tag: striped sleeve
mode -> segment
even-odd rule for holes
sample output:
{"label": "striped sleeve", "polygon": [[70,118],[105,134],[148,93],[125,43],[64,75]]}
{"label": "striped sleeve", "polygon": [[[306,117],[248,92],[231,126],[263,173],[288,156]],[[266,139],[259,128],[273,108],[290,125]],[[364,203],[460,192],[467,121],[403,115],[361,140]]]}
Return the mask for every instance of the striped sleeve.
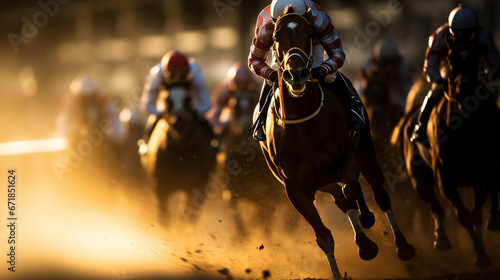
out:
{"label": "striped sleeve", "polygon": [[270,71],[273,71],[270,67],[266,62],[268,55],[270,49],[272,45],[272,34],[274,29],[274,25],[270,19],[269,14],[269,7],[266,7],[261,13],[258,18],[255,33],[255,37],[253,38],[248,59],[248,65],[252,72],[261,77],[266,78]]}
{"label": "striped sleeve", "polygon": [[342,45],[339,34],[333,25],[330,18],[325,11],[324,11],[317,5],[315,3],[312,7],[313,17],[313,29],[320,41],[328,56],[328,59],[321,64],[326,66],[330,69],[330,73],[336,72],[339,68],[343,66],[345,59],[345,54],[343,50]]}

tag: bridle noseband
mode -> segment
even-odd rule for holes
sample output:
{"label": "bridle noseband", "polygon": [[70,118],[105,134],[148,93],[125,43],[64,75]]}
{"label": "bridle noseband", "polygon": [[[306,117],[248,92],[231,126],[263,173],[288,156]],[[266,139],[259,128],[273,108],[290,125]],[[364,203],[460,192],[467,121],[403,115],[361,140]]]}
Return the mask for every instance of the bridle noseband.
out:
{"label": "bridle noseband", "polygon": [[[284,67],[287,63],[290,58],[294,56],[299,56],[306,65],[306,67],[309,71],[312,69],[313,59],[313,49],[312,38],[309,38],[310,44],[310,52],[308,55],[305,51],[298,47],[293,47],[288,50],[285,54],[282,61],[280,60],[278,51],[277,46],[276,36],[277,28],[276,28],[282,19],[290,15],[298,16],[302,19],[309,25],[309,21],[305,17],[299,14],[284,14],[278,18],[275,24],[275,29],[273,33],[273,49],[276,54],[275,59],[277,67],[283,72],[285,71]],[[297,52],[292,52],[293,51],[299,51]],[[307,62],[306,59],[304,59],[307,58]]]}

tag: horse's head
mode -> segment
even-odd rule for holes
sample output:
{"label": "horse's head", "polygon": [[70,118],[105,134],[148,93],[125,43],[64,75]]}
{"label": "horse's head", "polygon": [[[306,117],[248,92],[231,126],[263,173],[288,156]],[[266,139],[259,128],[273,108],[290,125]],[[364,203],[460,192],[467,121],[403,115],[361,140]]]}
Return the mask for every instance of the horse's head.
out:
{"label": "horse's head", "polygon": [[191,108],[191,99],[189,93],[187,89],[183,87],[174,87],[168,90],[167,95],[165,101],[166,109],[165,107],[164,117],[169,125],[169,133],[171,137],[177,140],[181,140],[186,139],[188,135],[194,119],[195,113]]}
{"label": "horse's head", "polygon": [[449,76],[448,89],[446,92],[446,97],[452,102],[456,102],[459,106],[462,109],[467,96],[473,93],[478,85],[479,52],[478,52],[477,48],[470,44],[463,44],[451,48],[447,57],[449,69]]}
{"label": "horse's head", "polygon": [[306,87],[306,83],[310,76],[310,72],[312,65],[312,30],[308,18],[310,18],[310,9],[305,16],[294,13],[294,8],[290,6],[285,9],[285,13],[278,18],[275,24],[274,37],[274,47],[276,63],[278,67],[278,75],[280,82],[280,88],[285,83],[291,95],[295,97],[299,97],[303,95]]}

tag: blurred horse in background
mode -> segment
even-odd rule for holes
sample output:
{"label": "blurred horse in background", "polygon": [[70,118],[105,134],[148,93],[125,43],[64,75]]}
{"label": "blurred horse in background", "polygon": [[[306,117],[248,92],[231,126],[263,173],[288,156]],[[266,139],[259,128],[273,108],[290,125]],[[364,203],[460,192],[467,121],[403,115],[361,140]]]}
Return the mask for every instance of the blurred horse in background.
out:
{"label": "blurred horse in background", "polygon": [[81,176],[107,182],[113,182],[119,178],[120,152],[120,146],[123,140],[123,128],[110,99],[102,93],[93,79],[88,77],[74,79],[70,87],[70,92],[63,101],[56,123],[58,131],[67,140],[67,148],[64,165],[68,167],[71,172],[63,172],[78,181]]}
{"label": "blurred horse in background", "polygon": [[206,199],[210,197],[208,184],[210,177],[210,173],[215,166],[216,150],[213,146],[213,132],[208,130],[209,126],[190,106],[190,97],[188,91],[181,87],[175,87],[166,91],[162,91],[161,96],[165,96],[165,111],[152,132],[147,148],[147,153],[141,156],[142,166],[151,184],[154,188],[157,198],[160,222],[167,225],[170,214],[168,209],[171,204],[176,204],[171,198],[174,193],[183,191],[187,196],[187,200],[184,205],[183,216],[186,222],[192,222],[196,221],[201,209],[207,203]]}
{"label": "blurred horse in background", "polygon": [[[413,96],[408,97],[407,111],[394,131],[391,143],[398,145],[402,148],[406,163],[406,170],[417,193],[430,207],[435,223],[435,238],[434,246],[436,250],[449,250],[451,246],[444,227],[444,211],[435,194],[433,186],[435,182],[443,195],[453,206],[459,222],[467,231],[472,241],[476,256],[475,263],[478,267],[487,268],[492,262],[490,257],[486,254],[482,238],[482,208],[488,194],[492,194],[491,214],[487,228],[494,229],[499,226],[497,201],[500,182],[500,145],[500,130],[497,126],[500,122],[500,112],[495,103],[495,95],[479,83],[477,71],[474,63],[477,59],[477,53],[471,49],[461,49],[460,54],[449,58],[453,60],[455,67],[449,70],[448,88],[439,104],[433,109],[427,129],[428,143],[414,143],[409,140],[418,117],[421,99]],[[471,186],[475,195],[472,212],[466,208],[458,192],[458,187]],[[411,95],[416,95],[420,91],[416,91]]]}
{"label": "blurred horse in background", "polygon": [[286,198],[283,189],[271,173],[260,151],[260,146],[252,138],[252,122],[253,112],[258,100],[258,92],[246,90],[235,92],[228,101],[228,122],[226,127],[221,136],[221,144],[223,152],[223,159],[221,165],[222,169],[227,171],[230,177],[224,197],[234,210],[238,230],[240,235],[246,233],[246,227],[243,222],[243,212],[247,213],[249,211],[242,211],[238,206],[239,202],[245,201],[256,207],[255,214],[251,219],[251,225],[262,225],[265,231],[269,231],[271,226],[272,219],[278,204],[286,202]]}

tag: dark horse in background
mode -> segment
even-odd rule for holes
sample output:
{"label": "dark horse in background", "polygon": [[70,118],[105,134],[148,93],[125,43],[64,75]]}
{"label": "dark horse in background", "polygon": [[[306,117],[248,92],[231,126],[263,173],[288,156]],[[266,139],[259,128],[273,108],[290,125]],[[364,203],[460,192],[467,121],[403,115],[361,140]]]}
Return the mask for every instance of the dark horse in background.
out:
{"label": "dark horse in background", "polygon": [[235,92],[230,98],[228,104],[229,113],[228,116],[229,121],[221,136],[221,145],[223,152],[223,159],[219,169],[227,171],[229,175],[229,181],[227,185],[227,191],[223,197],[231,206],[235,211],[235,217],[237,224],[239,234],[245,233],[246,231],[242,218],[242,212],[238,207],[238,202],[243,201],[249,202],[256,207],[256,214],[252,219],[252,225],[261,224],[266,231],[270,229],[272,219],[279,201],[278,197],[284,197],[283,189],[281,188],[268,168],[264,158],[260,153],[260,146],[252,138],[252,120],[254,108],[258,102],[258,96],[255,91],[244,90]]}
{"label": "dark horse in background", "polygon": [[183,192],[187,194],[187,200],[184,211],[184,217],[188,223],[195,221],[206,202],[201,200],[205,200],[208,196],[206,187],[215,164],[216,149],[211,146],[213,135],[209,130],[209,126],[191,107],[191,101],[188,91],[180,86],[161,92],[166,95],[165,102],[165,109],[162,117],[158,122],[151,135],[148,145],[148,152],[140,158],[144,170],[157,195],[160,221],[166,225],[170,214],[168,213],[169,199],[175,192]]}
{"label": "dark horse in background", "polygon": [[[383,173],[377,162],[368,123],[352,140],[349,136],[348,119],[339,98],[318,82],[309,80],[312,54],[312,32],[309,21],[311,17],[310,11],[303,16],[293,13],[293,7],[288,7],[285,13],[276,21],[274,35],[274,47],[278,70],[279,85],[274,94],[267,114],[266,131],[267,140],[260,144],[271,170],[279,181],[284,185],[286,193],[291,203],[313,228],[318,245],[327,255],[334,279],[341,278],[334,254],[335,246],[331,232],[323,223],[314,204],[315,194],[318,190],[329,193],[333,196],[336,204],[351,220],[355,233],[355,239],[361,258],[367,260],[374,258],[378,251],[376,244],[363,233],[356,216],[353,220],[351,214],[359,208],[361,223],[365,228],[373,226],[374,218],[366,206],[358,178],[361,171],[371,186],[377,203],[386,214],[392,213],[390,199],[383,187],[384,181]],[[399,258],[404,259],[411,259],[415,252],[413,246],[408,245],[393,216],[389,221],[392,225]],[[337,73],[337,79],[348,79],[340,73]],[[344,184],[343,188],[336,183]]]}
{"label": "dark horse in background", "polygon": [[390,135],[403,114],[403,110],[397,106],[395,101],[392,101],[391,91],[397,90],[393,87],[391,89],[389,78],[379,73],[374,73],[368,76],[363,70],[361,77],[361,85],[363,89],[362,99],[369,117],[370,121],[371,132],[378,159],[383,168],[389,170],[396,170],[399,166],[392,166],[397,163],[392,159],[397,155],[390,142]]}
{"label": "dark horse in background", "polygon": [[[490,257],[486,254],[482,238],[482,207],[489,192],[493,194],[492,201],[491,215],[488,225],[489,229],[499,228],[497,194],[500,183],[500,145],[500,130],[498,126],[500,119],[500,113],[495,103],[493,92],[488,91],[478,80],[478,65],[479,55],[473,47],[455,48],[448,56],[448,62],[455,67],[449,69],[449,78],[448,89],[441,101],[432,112],[427,130],[429,144],[413,143],[409,140],[418,116],[420,105],[419,101],[407,106],[408,110],[394,131],[392,142],[402,146],[407,170],[413,186],[419,195],[430,207],[435,223],[435,238],[434,246],[436,250],[447,250],[452,247],[445,233],[444,222],[444,211],[435,194],[433,186],[436,182],[441,193],[453,206],[459,222],[467,231],[472,241],[476,255],[475,263],[478,267],[487,268],[492,262]],[[471,212],[465,207],[458,192],[458,187],[471,186],[474,194],[474,204]],[[408,101],[417,100],[409,97]]]}

